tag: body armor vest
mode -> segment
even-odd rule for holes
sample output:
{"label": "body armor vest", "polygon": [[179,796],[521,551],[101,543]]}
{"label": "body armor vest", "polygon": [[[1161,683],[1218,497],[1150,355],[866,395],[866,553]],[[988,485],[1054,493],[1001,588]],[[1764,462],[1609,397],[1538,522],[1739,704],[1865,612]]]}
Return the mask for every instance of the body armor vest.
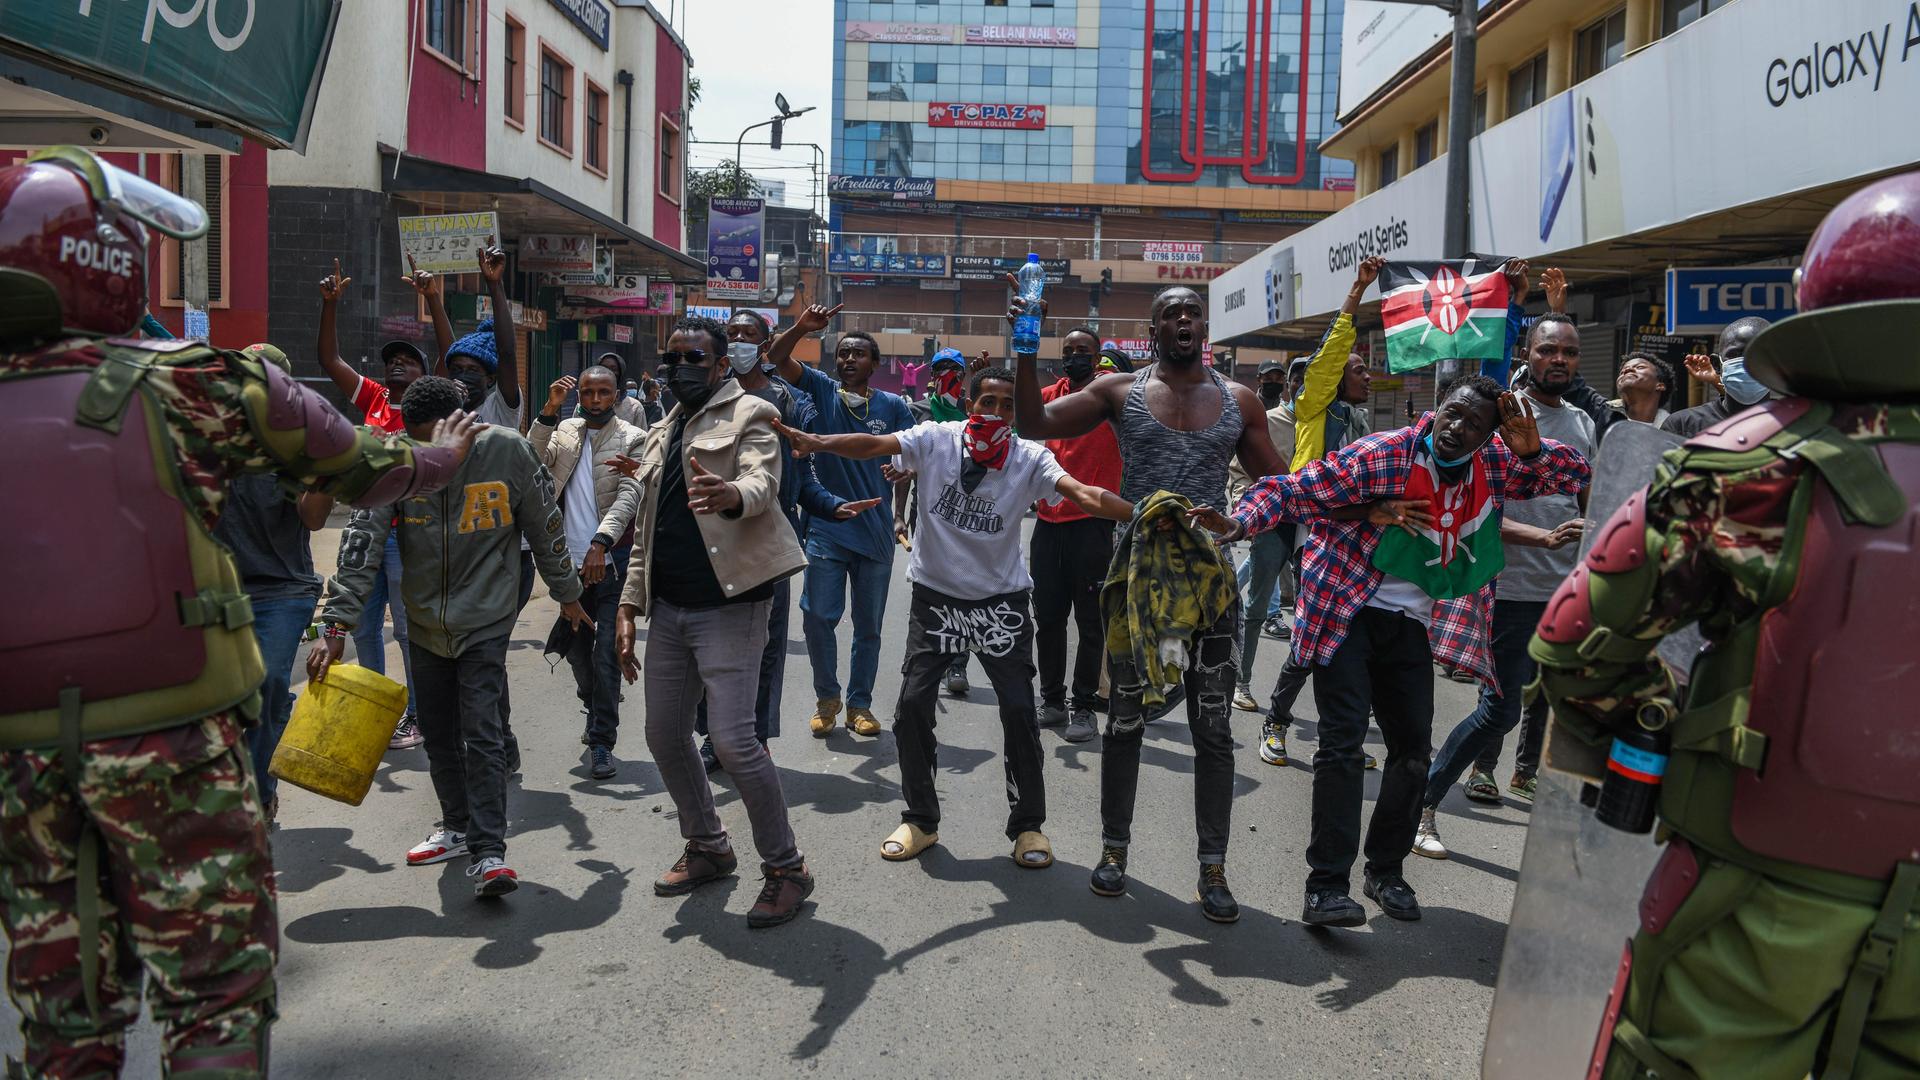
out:
{"label": "body armor vest", "polygon": [[253,616],[233,562],[186,501],[173,435],[157,397],[143,385],[153,353],[126,342],[68,349],[76,366],[12,374],[0,384],[0,459],[7,462],[5,503],[26,517],[0,532],[0,565],[8,566],[18,617],[0,623],[0,749],[52,746],[77,738],[82,741],[167,728],[234,706],[250,706],[265,671],[250,624]]}

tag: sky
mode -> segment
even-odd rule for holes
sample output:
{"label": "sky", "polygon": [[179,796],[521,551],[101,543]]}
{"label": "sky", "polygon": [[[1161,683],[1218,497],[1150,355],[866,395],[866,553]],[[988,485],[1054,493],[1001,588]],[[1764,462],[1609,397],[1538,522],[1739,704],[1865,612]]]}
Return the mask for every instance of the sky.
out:
{"label": "sky", "polygon": [[[811,182],[812,150],[797,143],[818,142],[824,155],[830,152],[833,0],[650,0],[659,11],[670,16],[693,56],[693,74],[702,80],[702,97],[691,118],[694,139],[722,141],[725,145],[691,145],[689,161],[694,168],[704,168],[734,157],[734,141],[745,127],[775,116],[774,95],[782,92],[793,109],[817,105],[816,110],[785,124],[785,150],[746,146],[742,156],[747,169],[759,178],[788,181],[787,204],[806,206]],[[750,133],[749,140],[767,141],[768,128]]]}

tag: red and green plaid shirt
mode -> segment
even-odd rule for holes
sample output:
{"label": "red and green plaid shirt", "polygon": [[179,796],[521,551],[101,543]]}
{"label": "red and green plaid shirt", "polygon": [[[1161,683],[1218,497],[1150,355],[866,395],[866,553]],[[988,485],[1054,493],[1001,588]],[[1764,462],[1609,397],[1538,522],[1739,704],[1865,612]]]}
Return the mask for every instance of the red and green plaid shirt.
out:
{"label": "red and green plaid shirt", "polygon": [[[1352,622],[1386,576],[1372,565],[1372,556],[1386,528],[1363,521],[1333,520],[1323,516],[1331,510],[1404,495],[1419,444],[1432,428],[1431,412],[1415,426],[1369,435],[1290,474],[1263,478],[1250,486],[1232,515],[1255,534],[1289,521],[1311,526],[1302,556],[1301,583],[1293,641],[1296,656],[1309,666],[1328,662],[1345,638]],[[1508,498],[1523,500],[1550,494],[1576,494],[1587,485],[1591,471],[1585,456],[1559,442],[1543,438],[1541,452],[1528,460],[1511,453],[1496,434],[1481,451],[1496,515]],[[1429,633],[1434,658],[1471,673],[1490,687],[1496,684],[1488,644],[1493,586],[1470,596],[1435,603]]]}

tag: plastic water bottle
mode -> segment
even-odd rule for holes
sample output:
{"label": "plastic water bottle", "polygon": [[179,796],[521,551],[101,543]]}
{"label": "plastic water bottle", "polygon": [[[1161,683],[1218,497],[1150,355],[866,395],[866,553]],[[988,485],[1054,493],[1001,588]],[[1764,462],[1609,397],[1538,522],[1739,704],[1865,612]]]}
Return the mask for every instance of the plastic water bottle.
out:
{"label": "plastic water bottle", "polygon": [[1014,353],[1031,355],[1037,354],[1041,332],[1041,301],[1045,283],[1045,274],[1038,254],[1029,253],[1027,261],[1018,271],[1018,299],[1023,313],[1015,319],[1012,335],[1012,345]]}

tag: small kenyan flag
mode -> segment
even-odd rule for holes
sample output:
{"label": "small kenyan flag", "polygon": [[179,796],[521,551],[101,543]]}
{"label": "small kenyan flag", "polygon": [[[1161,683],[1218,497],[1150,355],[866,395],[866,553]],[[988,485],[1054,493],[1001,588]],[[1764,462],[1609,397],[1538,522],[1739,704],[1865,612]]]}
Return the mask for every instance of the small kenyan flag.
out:
{"label": "small kenyan flag", "polygon": [[1374,553],[1371,564],[1378,570],[1415,583],[1436,600],[1456,599],[1476,592],[1504,568],[1504,551],[1499,534],[1501,515],[1492,498],[1482,457],[1475,453],[1468,476],[1460,483],[1442,485],[1430,456],[1417,454],[1402,499],[1426,502],[1435,524],[1414,537],[1399,527],[1388,527]]}
{"label": "small kenyan flag", "polygon": [[1385,263],[1379,278],[1390,372],[1398,373],[1427,367],[1442,359],[1495,360],[1506,359],[1506,320],[1510,292],[1503,259],[1472,258],[1443,262]]}

